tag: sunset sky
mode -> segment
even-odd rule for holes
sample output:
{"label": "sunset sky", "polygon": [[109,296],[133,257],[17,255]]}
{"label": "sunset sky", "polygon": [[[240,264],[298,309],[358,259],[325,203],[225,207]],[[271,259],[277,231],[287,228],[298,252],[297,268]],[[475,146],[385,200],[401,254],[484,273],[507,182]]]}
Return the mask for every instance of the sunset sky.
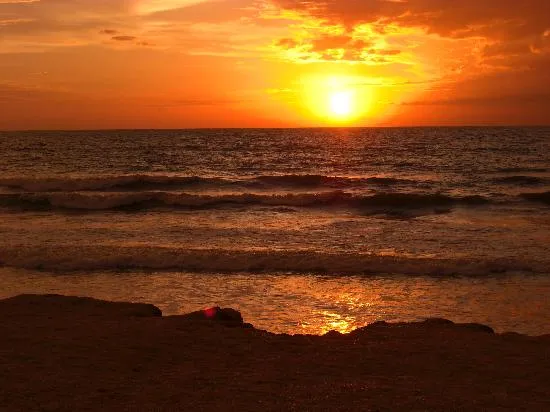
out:
{"label": "sunset sky", "polygon": [[325,126],[351,125],[360,126],[550,124],[550,0],[133,0],[0,0],[0,129],[55,129]]}

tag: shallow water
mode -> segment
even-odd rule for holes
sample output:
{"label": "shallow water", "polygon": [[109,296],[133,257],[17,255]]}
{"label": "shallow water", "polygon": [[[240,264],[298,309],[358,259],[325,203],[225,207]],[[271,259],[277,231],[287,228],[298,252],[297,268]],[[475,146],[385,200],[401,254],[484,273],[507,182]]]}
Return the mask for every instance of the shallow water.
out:
{"label": "shallow water", "polygon": [[393,321],[413,321],[431,317],[443,317],[458,322],[477,322],[489,325],[499,332],[512,331],[533,335],[550,334],[548,318],[550,311],[550,276],[509,275],[472,278],[466,277],[437,278],[424,276],[327,276],[298,274],[231,274],[165,272],[83,273],[59,274],[0,268],[0,297],[7,297],[22,293],[50,293],[92,297],[109,300],[153,303],[163,310],[164,315],[182,314],[212,306],[232,307],[241,311],[245,320],[256,327],[278,333],[303,334],[321,334],[331,330],[347,332],[378,320]]}

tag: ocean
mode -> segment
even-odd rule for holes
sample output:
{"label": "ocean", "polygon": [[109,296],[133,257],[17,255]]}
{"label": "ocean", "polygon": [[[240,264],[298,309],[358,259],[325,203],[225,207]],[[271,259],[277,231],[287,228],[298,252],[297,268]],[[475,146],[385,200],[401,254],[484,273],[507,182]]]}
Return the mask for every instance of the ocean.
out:
{"label": "ocean", "polygon": [[0,298],[23,293],[56,293],[153,303],[167,314],[180,314],[214,305],[229,306],[241,311],[246,321],[273,332],[320,334],[332,329],[346,332],[376,320],[408,321],[441,316],[455,321],[487,323],[498,331],[514,331],[538,336],[550,331],[550,128],[354,128],[0,132]]}

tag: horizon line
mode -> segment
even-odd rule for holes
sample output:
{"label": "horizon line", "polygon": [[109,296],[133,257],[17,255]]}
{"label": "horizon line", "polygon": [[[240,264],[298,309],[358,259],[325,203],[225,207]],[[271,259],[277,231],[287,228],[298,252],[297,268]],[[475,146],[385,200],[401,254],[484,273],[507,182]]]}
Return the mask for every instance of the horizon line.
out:
{"label": "horizon line", "polygon": [[0,129],[0,133],[17,132],[74,132],[111,131],[175,131],[198,130],[286,130],[309,129],[407,129],[430,128],[550,128],[550,123],[548,124],[517,124],[501,125],[489,124],[447,125],[433,125],[385,126],[296,126],[256,127],[238,127],[234,126],[228,127],[208,127],[154,128],[102,128],[92,129],[88,128],[60,129],[49,128],[43,129]]}

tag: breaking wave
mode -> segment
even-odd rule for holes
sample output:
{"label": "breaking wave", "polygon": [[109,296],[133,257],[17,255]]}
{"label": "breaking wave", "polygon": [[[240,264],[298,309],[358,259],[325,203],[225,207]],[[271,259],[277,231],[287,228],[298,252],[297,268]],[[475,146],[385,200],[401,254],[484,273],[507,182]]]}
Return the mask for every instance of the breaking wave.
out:
{"label": "breaking wave", "polygon": [[374,185],[382,185],[386,186],[400,184],[414,184],[415,182],[411,180],[386,177],[345,177],[318,175],[269,175],[265,176],[260,176],[254,180],[269,185],[283,187],[323,187],[344,188],[357,186]]}
{"label": "breaking wave", "polygon": [[544,184],[545,180],[541,178],[533,176],[515,175],[513,176],[509,176],[497,178],[493,180],[495,183],[502,184],[510,185],[529,186],[534,186]]}
{"label": "breaking wave", "polygon": [[162,192],[92,192],[28,193],[0,194],[0,206],[15,209],[48,210],[52,209],[95,210],[138,209],[165,208],[208,209],[227,206],[239,206],[243,207],[264,206],[313,208],[318,207],[344,207],[366,209],[395,209],[399,210],[450,207],[457,205],[473,206],[485,204],[489,202],[486,198],[479,196],[454,197],[441,194],[389,193],[378,193],[370,195],[357,195],[342,191],[332,191],[317,193],[258,194],[253,193],[210,195],[186,193]]}
{"label": "breaking wave", "polygon": [[383,186],[402,184],[413,185],[419,183],[412,180],[384,177],[347,177],[316,175],[266,175],[253,178],[234,179],[214,177],[158,175],[139,175],[131,175],[96,177],[42,178],[8,178],[0,179],[0,186],[26,191],[39,192],[97,191],[134,191],[187,189],[193,187],[220,188],[229,187],[276,188],[337,188],[341,189],[374,185]]}
{"label": "breaking wave", "polygon": [[454,275],[479,276],[510,272],[547,273],[547,265],[531,261],[527,262],[511,259],[484,260],[480,259],[455,259],[389,256],[372,254],[346,253],[324,253],[307,250],[296,251],[284,250],[238,250],[216,249],[190,249],[154,246],[78,245],[73,246],[57,245],[53,247],[27,248],[0,248],[0,264],[12,267],[40,270],[63,271],[119,270],[132,269],[155,270],[180,270],[198,272],[221,272],[225,273],[248,272],[277,272],[347,274]]}
{"label": "breaking wave", "polygon": [[533,193],[525,193],[520,196],[524,198],[525,199],[534,202],[538,202],[550,205],[550,191],[547,192]]}
{"label": "breaking wave", "polygon": [[545,168],[529,167],[509,167],[507,168],[499,168],[498,167],[497,172],[508,173],[543,173],[548,171],[549,170]]}
{"label": "breaking wave", "polygon": [[134,191],[145,190],[185,188],[193,186],[208,185],[220,185],[232,183],[230,181],[220,178],[209,178],[194,176],[145,175],[126,175],[122,176],[93,177],[71,178],[46,178],[44,179],[22,178],[0,179],[0,186],[28,191],[41,192],[95,191],[122,190]]}

